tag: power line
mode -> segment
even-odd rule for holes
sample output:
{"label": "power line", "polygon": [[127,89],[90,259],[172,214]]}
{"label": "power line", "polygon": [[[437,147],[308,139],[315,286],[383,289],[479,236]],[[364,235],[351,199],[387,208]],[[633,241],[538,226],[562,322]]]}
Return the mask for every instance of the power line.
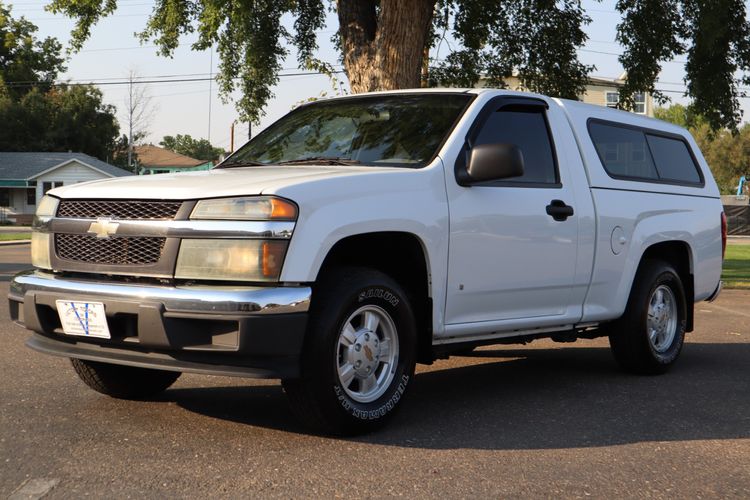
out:
{"label": "power line", "polygon": [[[591,49],[579,48],[575,49],[581,52],[592,53],[606,55],[620,56],[624,54],[621,53],[610,52],[604,51],[593,50]],[[662,61],[665,63],[682,64],[686,64],[688,61],[674,60],[668,61]]]}
{"label": "power line", "polygon": [[[26,18],[27,21],[39,22],[56,21],[64,21],[75,22],[75,19],[67,17],[56,17],[52,17],[40,18]],[[117,17],[121,18],[126,17],[146,17],[151,15],[153,13],[141,13],[139,14],[111,14],[106,16],[106,18],[110,18]]]}
{"label": "power line", "polygon": [[[154,6],[153,2],[149,3],[145,3],[125,4],[120,5],[118,1],[118,9],[122,7],[126,7],[149,6]],[[43,7],[37,9],[25,8],[19,9],[29,12],[49,12]],[[22,4],[16,3],[11,5],[11,7],[16,7],[21,6],[28,5],[36,7],[39,7],[39,3],[27,4]]]}
{"label": "power line", "polygon": [[141,46],[121,47],[111,47],[103,48],[87,49],[79,51],[80,53],[87,52],[96,52],[115,51],[119,51],[141,49],[147,49],[156,48],[156,45],[139,45]]}
{"label": "power line", "polygon": [[[13,82],[5,82],[6,87],[18,88],[49,85],[50,86],[83,86],[87,85],[100,86],[106,86],[127,85],[131,83],[144,84],[176,83],[193,82],[203,82],[216,80],[215,76],[208,77],[186,78],[164,79],[142,79],[131,82],[127,80],[109,81],[102,79],[98,81],[91,81],[85,82],[81,81],[55,82],[50,83],[25,81]],[[299,72],[295,73],[278,74],[279,78],[287,77],[327,75],[327,73],[319,72]],[[335,74],[344,73],[343,69],[331,72]],[[234,79],[240,79],[239,77]]]}

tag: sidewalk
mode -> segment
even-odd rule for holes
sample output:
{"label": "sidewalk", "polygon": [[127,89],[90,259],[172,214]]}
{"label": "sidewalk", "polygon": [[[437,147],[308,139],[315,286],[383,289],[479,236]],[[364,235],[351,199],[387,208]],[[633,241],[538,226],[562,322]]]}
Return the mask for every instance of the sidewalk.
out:
{"label": "sidewalk", "polygon": [[31,231],[31,226],[17,226],[11,225],[7,226],[3,225],[4,226],[0,226],[0,233],[22,233]]}
{"label": "sidewalk", "polygon": [[750,236],[743,236],[729,235],[727,238],[727,243],[731,245],[750,245]]}

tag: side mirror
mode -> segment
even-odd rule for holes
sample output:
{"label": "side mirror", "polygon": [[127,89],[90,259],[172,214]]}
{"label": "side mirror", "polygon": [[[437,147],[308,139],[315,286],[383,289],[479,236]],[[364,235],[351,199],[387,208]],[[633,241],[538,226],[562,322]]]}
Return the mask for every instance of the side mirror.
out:
{"label": "side mirror", "polygon": [[482,144],[472,147],[466,173],[468,176],[469,184],[488,181],[506,179],[523,175],[524,169],[524,161],[522,152],[515,144]]}

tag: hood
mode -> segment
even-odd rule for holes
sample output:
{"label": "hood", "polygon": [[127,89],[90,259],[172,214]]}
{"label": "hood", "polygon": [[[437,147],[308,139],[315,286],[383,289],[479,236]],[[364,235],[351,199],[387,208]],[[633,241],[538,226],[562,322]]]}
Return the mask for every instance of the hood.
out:
{"label": "hood", "polygon": [[262,194],[265,189],[271,186],[276,188],[294,185],[323,178],[370,174],[380,170],[393,170],[389,168],[345,166],[305,166],[246,167],[184,173],[133,176],[101,180],[65,186],[50,191],[51,195],[71,199],[164,199],[185,200],[203,198],[255,195]]}

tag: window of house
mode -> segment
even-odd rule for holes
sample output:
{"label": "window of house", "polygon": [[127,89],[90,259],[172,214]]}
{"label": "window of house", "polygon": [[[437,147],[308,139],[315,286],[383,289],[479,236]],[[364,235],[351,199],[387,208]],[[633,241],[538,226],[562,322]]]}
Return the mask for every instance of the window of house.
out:
{"label": "window of house", "polygon": [[55,188],[63,186],[65,184],[61,181],[56,181],[55,180],[54,185]]}
{"label": "window of house", "polygon": [[4,188],[0,188],[0,207],[9,207],[10,205],[10,189]]}
{"label": "window of house", "polygon": [[28,206],[32,206],[36,205],[36,189],[34,188],[30,188],[26,190],[26,203]]}
{"label": "window of house", "polygon": [[634,102],[634,107],[633,112],[640,114],[646,114],[646,98],[645,93],[641,92],[633,94]]}
{"label": "window of house", "polygon": [[[638,92],[633,94],[634,106],[632,110],[634,113],[641,114],[646,114],[646,94],[643,92]],[[619,101],[619,92],[606,92],[606,106],[610,108],[617,108]]]}
{"label": "window of house", "polygon": [[524,174],[519,177],[506,179],[501,182],[509,182],[543,184],[557,184],[558,178],[555,159],[544,112],[536,109],[526,109],[515,107],[495,111],[483,125],[474,144],[514,144],[521,150],[524,160]]}
{"label": "window of house", "polygon": [[43,182],[43,194],[45,194],[50,190],[52,189],[52,182]]}
{"label": "window of house", "polygon": [[606,92],[606,106],[610,108],[617,108],[617,107],[619,103],[619,92]]}

